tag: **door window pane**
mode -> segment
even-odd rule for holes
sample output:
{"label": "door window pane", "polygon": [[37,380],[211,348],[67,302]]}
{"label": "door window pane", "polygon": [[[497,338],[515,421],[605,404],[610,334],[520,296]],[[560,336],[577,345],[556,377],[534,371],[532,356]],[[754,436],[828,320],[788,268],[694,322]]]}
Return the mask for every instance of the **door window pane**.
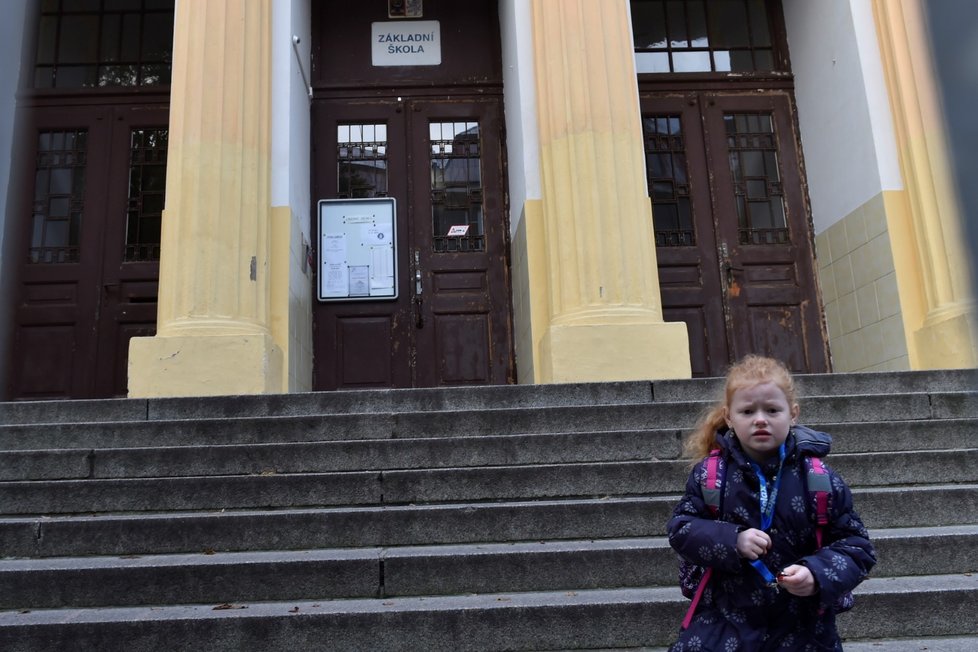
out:
{"label": "door window pane", "polygon": [[129,262],[138,261],[159,261],[161,224],[165,192],[165,181],[168,134],[168,128],[152,129],[135,129],[131,130],[130,147],[129,187],[125,260]]}
{"label": "door window pane", "polygon": [[777,140],[771,116],[767,114],[724,114],[731,175],[739,220],[739,243],[745,245],[784,244],[790,241],[784,208],[784,200],[777,155]]}
{"label": "door window pane", "polygon": [[388,192],[388,147],[386,133],[386,124],[356,123],[337,125],[337,198],[361,198],[386,197]]}
{"label": "door window pane", "polygon": [[481,170],[481,147],[479,123],[470,121],[448,122],[437,121],[429,123],[433,249],[437,252],[470,251],[485,251],[483,217],[483,192]]}
{"label": "door window pane", "polygon": [[86,158],[86,140],[84,131],[65,130],[39,132],[35,173],[34,199],[31,218],[31,239],[28,251],[28,262],[38,264],[79,263],[79,240],[82,216]]}
{"label": "door window pane", "polygon": [[651,199],[656,247],[693,246],[696,241],[692,219],[684,137],[680,115],[658,115],[643,117],[643,126],[649,193]]}
{"label": "door window pane", "polygon": [[35,88],[73,88],[125,86],[149,86],[169,83],[173,33],[173,2],[141,0],[62,0],[50,0],[43,3],[39,16],[34,78]]}
{"label": "door window pane", "polygon": [[641,73],[650,72],[680,73],[697,72],[734,72],[775,70],[774,41],[771,34],[767,3],[763,0],[631,0],[631,13],[637,72]]}

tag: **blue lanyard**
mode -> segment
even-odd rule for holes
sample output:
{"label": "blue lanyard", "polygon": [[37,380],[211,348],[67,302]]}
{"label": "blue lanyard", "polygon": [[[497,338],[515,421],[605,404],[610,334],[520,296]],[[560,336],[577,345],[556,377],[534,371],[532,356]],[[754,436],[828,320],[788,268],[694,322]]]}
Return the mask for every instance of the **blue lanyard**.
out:
{"label": "blue lanyard", "polygon": [[759,480],[759,496],[761,516],[761,529],[766,532],[770,527],[773,521],[774,512],[782,475],[783,465],[785,457],[785,446],[783,442],[779,448],[779,464],[769,498],[767,480],[760,466],[755,462],[751,462],[753,468]]}
{"label": "blue lanyard", "polygon": [[[783,442],[779,448],[779,464],[771,492],[769,497],[766,478],[760,466],[752,461],[752,466],[759,480],[759,497],[761,516],[761,529],[766,532],[772,525],[778,491],[782,475],[783,464],[785,456],[785,446]],[[757,572],[762,576],[769,586],[777,587],[777,581],[771,570],[758,558],[750,562]]]}

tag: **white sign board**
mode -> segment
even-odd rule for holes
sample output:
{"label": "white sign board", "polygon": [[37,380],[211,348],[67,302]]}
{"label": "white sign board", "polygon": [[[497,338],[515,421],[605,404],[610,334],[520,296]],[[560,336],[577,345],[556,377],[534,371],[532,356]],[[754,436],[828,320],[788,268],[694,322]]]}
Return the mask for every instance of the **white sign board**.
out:
{"label": "white sign board", "polygon": [[441,64],[440,21],[397,21],[395,22],[372,22],[371,45],[373,66],[432,66]]}
{"label": "white sign board", "polygon": [[394,198],[369,198],[365,199],[342,199],[320,200],[318,204],[319,248],[318,300],[323,301],[345,301],[391,299],[397,298],[396,238],[396,208]]}

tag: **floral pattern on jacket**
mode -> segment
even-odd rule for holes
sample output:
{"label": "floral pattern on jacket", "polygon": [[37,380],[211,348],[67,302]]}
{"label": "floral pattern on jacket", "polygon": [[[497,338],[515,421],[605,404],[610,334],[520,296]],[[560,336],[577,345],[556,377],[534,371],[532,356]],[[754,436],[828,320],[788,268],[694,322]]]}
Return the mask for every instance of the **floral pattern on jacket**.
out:
{"label": "floral pattern on jacket", "polygon": [[[701,480],[706,472],[703,460],[690,473],[684,494],[668,525],[669,542],[676,552],[693,563],[715,569],[691,623],[670,650],[674,652],[716,652],[784,650],[842,650],[832,607],[840,597],[860,583],[876,563],[875,553],[864,526],[853,506],[851,491],[841,478],[826,465],[832,488],[830,521],[823,531],[823,548],[817,549],[813,510],[808,505],[804,456],[824,457],[830,451],[830,435],[795,425],[786,441],[786,453],[771,529],[772,548],[762,559],[774,573],[796,562],[810,568],[819,589],[811,597],[796,597],[781,589],[769,588],[758,572],[735,551],[738,532],[750,528],[760,528],[759,479],[734,434],[723,429],[717,433],[717,441],[723,452],[720,462],[727,464],[718,517],[714,519],[703,498]],[[769,479],[777,475],[777,461],[762,470]]]}

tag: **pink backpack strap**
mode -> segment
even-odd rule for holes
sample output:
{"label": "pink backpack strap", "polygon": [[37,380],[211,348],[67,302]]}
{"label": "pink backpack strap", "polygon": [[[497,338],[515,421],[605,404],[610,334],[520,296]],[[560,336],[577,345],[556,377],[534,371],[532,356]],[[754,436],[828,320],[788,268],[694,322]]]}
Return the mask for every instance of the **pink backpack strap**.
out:
{"label": "pink backpack strap", "polygon": [[829,503],[831,495],[831,479],[821,459],[816,457],[808,457],[808,490],[814,502],[816,514],[816,540],[818,548],[822,548],[823,530],[829,523]]}
{"label": "pink backpack strap", "polygon": [[692,620],[698,604],[707,585],[711,577],[713,568],[707,567],[698,586],[693,598],[682,623],[681,628],[684,630],[688,628]]}
{"label": "pink backpack strap", "polygon": [[714,517],[719,513],[720,493],[722,490],[722,483],[720,454],[720,450],[714,448],[705,461],[705,475],[702,487],[703,498]]}
{"label": "pink backpack strap", "polygon": [[[718,516],[720,494],[722,490],[722,470],[720,458],[721,450],[713,449],[705,461],[705,473],[702,488],[703,498],[714,517]],[[704,572],[682,623],[682,630],[687,629],[691,622],[699,602],[712,575],[712,567],[707,567]]]}

